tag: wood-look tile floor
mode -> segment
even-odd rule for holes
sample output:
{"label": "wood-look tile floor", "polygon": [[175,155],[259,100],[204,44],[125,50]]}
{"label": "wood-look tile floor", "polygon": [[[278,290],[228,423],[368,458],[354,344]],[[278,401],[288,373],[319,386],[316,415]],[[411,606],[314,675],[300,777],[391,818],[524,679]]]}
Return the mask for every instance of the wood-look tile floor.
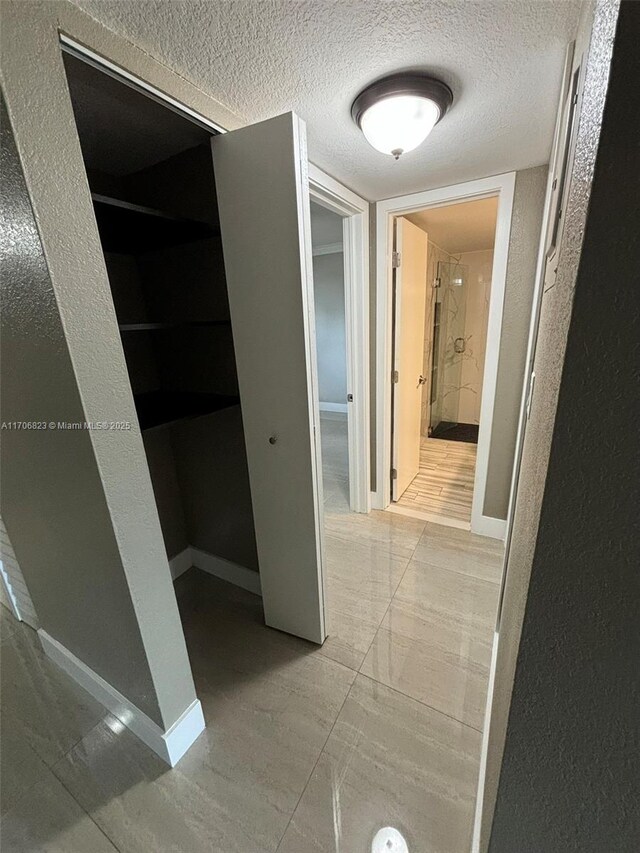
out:
{"label": "wood-look tile floor", "polygon": [[172,770],[44,656],[35,634],[0,606],[2,673],[2,769],[0,847],[8,853],[115,851],[122,853],[328,853],[369,850],[379,828],[393,826],[405,837],[409,850],[436,853],[469,853],[471,840],[483,717],[503,544],[461,530],[381,511],[365,515],[349,513],[346,467],[346,422],[323,420],[328,638],[322,648],[263,626],[260,598],[192,568],[176,581],[176,592],[198,695],[208,727],[177,766]]}
{"label": "wood-look tile floor", "polygon": [[398,506],[420,511],[445,518],[451,518],[470,523],[477,450],[477,446],[471,443],[430,438],[424,438],[421,443],[420,464],[419,472],[397,503]]}

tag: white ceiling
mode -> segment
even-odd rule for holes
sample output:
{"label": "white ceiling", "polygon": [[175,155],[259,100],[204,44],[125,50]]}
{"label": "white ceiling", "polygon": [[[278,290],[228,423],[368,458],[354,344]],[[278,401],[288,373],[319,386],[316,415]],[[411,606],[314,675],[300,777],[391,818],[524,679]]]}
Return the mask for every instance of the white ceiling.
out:
{"label": "white ceiling", "polygon": [[428,233],[429,239],[447,252],[455,254],[489,249],[493,249],[497,214],[497,197],[490,198],[433,208],[409,215],[405,217]]}
{"label": "white ceiling", "polygon": [[[247,122],[255,122],[292,109],[307,121],[310,159],[371,201],[506,171],[531,167],[548,161],[565,48],[575,32],[580,0],[300,0],[148,0],[139,3],[113,0],[74,0],[80,7],[218,99]],[[396,162],[372,149],[350,119],[350,103],[362,88],[378,77],[403,69],[424,69],[439,76],[454,89],[454,105],[423,146]]]}

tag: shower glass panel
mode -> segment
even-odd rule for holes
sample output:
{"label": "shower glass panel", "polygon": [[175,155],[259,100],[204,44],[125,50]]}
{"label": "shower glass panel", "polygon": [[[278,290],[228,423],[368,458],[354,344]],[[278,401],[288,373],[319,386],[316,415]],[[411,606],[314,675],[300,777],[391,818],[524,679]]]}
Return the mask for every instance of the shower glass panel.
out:
{"label": "shower glass panel", "polygon": [[458,413],[461,385],[462,365],[466,346],[465,333],[465,317],[468,286],[468,265],[452,262],[439,261],[435,286],[433,345],[431,380],[429,435],[437,436],[439,426],[441,430],[459,421]]}

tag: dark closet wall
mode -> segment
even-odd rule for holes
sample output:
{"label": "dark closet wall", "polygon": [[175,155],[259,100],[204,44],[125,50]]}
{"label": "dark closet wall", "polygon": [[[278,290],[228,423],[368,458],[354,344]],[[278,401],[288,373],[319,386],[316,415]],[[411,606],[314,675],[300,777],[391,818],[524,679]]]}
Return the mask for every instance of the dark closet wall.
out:
{"label": "dark closet wall", "polygon": [[[119,323],[124,325],[154,323],[169,324],[167,328],[121,330],[121,338],[134,395],[164,392],[224,395],[237,398],[239,393],[216,198],[215,181],[209,135],[165,109],[69,57],[66,62],[91,191],[181,217],[203,226],[203,236],[178,243],[136,240],[135,228],[121,240],[116,213],[102,212],[116,222],[114,231],[98,216],[107,269]],[[257,571],[258,567],[241,409],[239,403],[229,409],[143,430],[143,438],[167,554],[170,559],[190,546]],[[128,139],[137,147],[135,153],[148,158],[164,150],[164,159],[130,173],[122,165],[135,159],[130,152],[109,159],[109,140],[116,153]],[[143,141],[136,138],[136,102],[146,118],[140,124]],[[156,143],[152,125],[162,127],[165,119],[167,132]],[[166,157],[170,144],[191,146]],[[192,134],[206,137],[200,144],[193,144]]]}
{"label": "dark closet wall", "polygon": [[520,647],[489,853],[634,853],[640,848],[640,729],[639,722],[640,694],[640,552],[637,525],[639,505],[638,423],[634,408],[638,398],[638,346],[640,339],[640,203],[639,132],[640,98],[640,2],[621,3],[607,97],[572,312],[547,477]]}

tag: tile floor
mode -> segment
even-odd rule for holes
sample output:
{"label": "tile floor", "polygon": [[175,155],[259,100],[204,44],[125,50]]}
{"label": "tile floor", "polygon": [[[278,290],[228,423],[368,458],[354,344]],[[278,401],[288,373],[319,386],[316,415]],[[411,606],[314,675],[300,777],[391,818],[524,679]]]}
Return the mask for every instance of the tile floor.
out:
{"label": "tile floor", "polygon": [[372,838],[381,827],[395,827],[405,837],[410,853],[469,853],[484,703],[501,559],[501,545],[465,532],[388,513],[349,514],[345,461],[346,432],[337,419],[323,430],[328,596],[331,635],[322,648],[263,626],[259,598],[193,569],[177,580],[176,589],[197,688],[209,727],[172,771],[43,656],[35,634],[2,609],[2,769],[0,841],[3,853],[79,853],[173,851],[181,853],[370,853]]}
{"label": "tile floor", "polygon": [[430,438],[423,438],[421,444],[420,471],[397,503],[398,506],[464,522],[470,522],[476,462],[477,446],[472,443]]}

